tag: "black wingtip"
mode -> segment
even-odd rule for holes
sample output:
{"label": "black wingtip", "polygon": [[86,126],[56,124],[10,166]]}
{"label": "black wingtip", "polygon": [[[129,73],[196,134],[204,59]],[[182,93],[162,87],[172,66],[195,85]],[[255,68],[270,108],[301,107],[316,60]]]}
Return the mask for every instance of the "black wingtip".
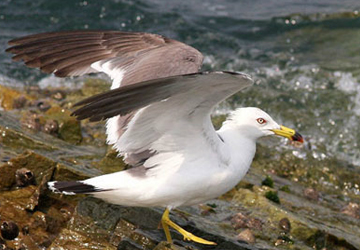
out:
{"label": "black wingtip", "polygon": [[89,184],[79,181],[56,181],[54,182],[50,182],[49,181],[48,186],[50,190],[56,193],[61,193],[71,195],[89,193],[91,193],[103,191],[107,191],[107,190],[99,188]]}

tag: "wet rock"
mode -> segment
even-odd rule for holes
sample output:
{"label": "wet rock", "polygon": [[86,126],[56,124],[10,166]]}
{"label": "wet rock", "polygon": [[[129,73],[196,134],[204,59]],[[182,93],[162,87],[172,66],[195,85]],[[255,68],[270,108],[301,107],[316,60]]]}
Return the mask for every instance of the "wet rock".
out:
{"label": "wet rock", "polygon": [[290,193],[290,189],[288,185],[283,185],[285,186],[283,186],[278,190],[288,193]]}
{"label": "wet rock", "polygon": [[285,232],[287,233],[290,232],[291,228],[291,224],[288,218],[284,217],[286,218],[282,218],[279,222],[279,228]]}
{"label": "wet rock", "polygon": [[64,228],[51,244],[48,249],[103,249],[114,250],[118,248],[110,244],[105,240],[98,237],[96,239],[96,235],[89,235],[87,236],[75,231],[70,230],[66,228]]}
{"label": "wet rock", "polygon": [[163,241],[159,243],[154,249],[155,250],[181,250],[186,248],[184,248],[180,247],[165,241]]}
{"label": "wet rock", "polygon": [[29,226],[27,225],[25,225],[22,229],[21,231],[23,235],[28,235],[29,233]]}
{"label": "wet rock", "polygon": [[16,223],[15,223],[11,221],[4,221],[1,225],[1,235],[4,239],[8,240],[12,240],[19,236],[19,228]]}
{"label": "wet rock", "polygon": [[216,212],[213,207],[210,206],[206,204],[201,204],[200,206],[199,204],[199,208],[201,211],[201,215],[206,216],[210,215],[212,213],[216,213]]}
{"label": "wet rock", "polygon": [[80,122],[75,119],[69,119],[69,120],[62,122],[59,125],[59,137],[64,140],[70,142],[74,144],[80,143],[82,139],[81,131]]}
{"label": "wet rock", "polygon": [[320,193],[314,189],[312,188],[306,188],[303,192],[304,196],[309,199],[314,201],[318,201],[320,197]]}
{"label": "wet rock", "polygon": [[341,209],[341,213],[348,215],[354,218],[359,219],[360,217],[360,208],[359,204],[350,202],[350,203]]}
{"label": "wet rock", "polygon": [[274,244],[275,246],[286,245],[290,244],[294,244],[294,241],[289,237],[285,235],[282,235],[281,237],[280,235]]}
{"label": "wet rock", "polygon": [[118,157],[118,153],[116,150],[112,149],[110,149],[103,158],[99,161],[94,162],[94,166],[100,170],[104,173],[111,173],[123,170],[126,168],[126,164],[123,162],[123,158],[122,157]]}
{"label": "wet rock", "polygon": [[238,213],[231,219],[231,223],[233,227],[235,230],[241,228],[247,228],[259,230],[262,230],[262,222],[258,219],[248,216],[242,213]]}
{"label": "wet rock", "polygon": [[68,110],[58,106],[52,106],[45,114],[46,118],[49,119],[55,120],[57,121],[59,125],[58,132],[59,138],[60,138],[70,143],[75,144],[80,143],[82,140],[82,135],[80,123],[75,117],[71,116],[71,112]]}
{"label": "wet rock", "polygon": [[156,242],[155,242],[150,238],[145,235],[140,231],[135,229],[137,229],[137,227],[136,226],[122,219],[121,218],[115,229],[110,241],[112,244],[118,246],[118,249],[121,249],[122,241],[123,239],[127,239],[131,240],[132,243],[136,245],[141,246],[141,249],[154,249],[156,245]]}
{"label": "wet rock", "polygon": [[46,230],[51,233],[56,234],[60,232],[62,227],[65,227],[67,222],[71,219],[74,212],[74,207],[70,206],[72,205],[63,204],[61,208],[59,209],[55,207],[54,206],[50,207],[45,216],[46,224]]}
{"label": "wet rock", "polygon": [[246,229],[244,230],[237,235],[237,239],[241,241],[244,241],[251,244],[255,243],[256,240],[254,235],[251,231],[250,229]]}
{"label": "wet rock", "polygon": [[52,135],[56,135],[58,134],[59,126],[58,122],[56,120],[50,119],[48,120],[47,120],[43,128],[43,131],[47,133]]}
{"label": "wet rock", "polygon": [[38,108],[38,110],[42,111],[40,112],[45,112],[51,108],[51,107],[50,103],[44,100],[37,100],[39,101],[35,101],[33,105]]}
{"label": "wet rock", "polygon": [[248,217],[242,213],[237,213],[236,215],[232,217],[230,223],[231,221],[231,224],[235,230],[241,228],[245,228],[247,227],[246,222],[247,224]]}
{"label": "wet rock", "polygon": [[41,130],[41,127],[40,118],[38,114],[30,113],[23,118],[21,122],[23,126],[27,128],[32,130],[39,131]]}
{"label": "wet rock", "polygon": [[66,92],[62,90],[55,90],[54,92],[53,90],[52,96],[51,94],[52,98],[53,98],[58,101],[60,101],[66,98]]}
{"label": "wet rock", "polygon": [[25,187],[31,185],[36,185],[34,174],[28,169],[26,168],[20,168],[22,169],[18,169],[15,174],[16,184],[16,186],[21,187]]}
{"label": "wet rock", "polygon": [[[253,191],[246,189],[239,189],[234,197],[233,202],[239,202],[243,206],[248,209],[252,211],[252,214],[262,218],[266,218],[267,222],[271,225],[277,225],[282,218],[287,217],[291,223],[292,228],[291,231],[293,236],[301,240],[306,240],[310,237],[316,232],[316,228],[312,225],[308,225],[308,221],[291,213],[290,214],[279,205],[272,202],[263,196],[260,189],[255,189]],[[268,235],[272,235],[275,231],[270,227],[263,226],[262,234]],[[274,235],[275,238],[279,235]]]}
{"label": "wet rock", "polygon": [[140,246],[126,239],[125,239],[120,242],[119,243],[117,247],[117,250],[142,250],[145,249]]}
{"label": "wet rock", "polygon": [[12,105],[14,109],[20,109],[24,107],[25,107],[28,102],[27,98],[23,95],[22,95],[18,97],[13,100],[13,105]]}
{"label": "wet rock", "polygon": [[31,211],[33,211],[38,204],[39,203],[40,191],[40,187],[39,187],[33,185],[25,187],[19,189],[4,192],[0,198],[0,200],[3,198],[13,202],[11,203],[19,208],[25,209]]}
{"label": "wet rock", "polygon": [[0,190],[4,189],[8,189],[12,187],[16,182],[16,172],[18,169],[25,168],[32,172],[35,178],[35,182],[43,187],[50,179],[57,163],[45,157],[35,153],[31,151],[28,151],[15,158],[13,158],[8,162],[0,166]]}
{"label": "wet rock", "polygon": [[9,88],[4,86],[0,85],[0,107],[1,107],[6,110],[11,110],[15,108],[14,105],[14,100],[15,100],[21,96],[26,96],[25,98],[29,99],[25,94],[18,90]]}

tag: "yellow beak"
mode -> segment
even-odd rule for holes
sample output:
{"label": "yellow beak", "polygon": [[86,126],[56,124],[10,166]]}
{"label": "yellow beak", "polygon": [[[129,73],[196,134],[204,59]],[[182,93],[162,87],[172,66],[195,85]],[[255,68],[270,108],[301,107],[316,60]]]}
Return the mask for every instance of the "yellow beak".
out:
{"label": "yellow beak", "polygon": [[284,126],[280,126],[280,129],[274,129],[270,130],[272,131],[277,135],[285,137],[291,140],[292,141],[298,141],[302,143],[304,142],[303,138],[299,133],[292,129],[288,128]]}

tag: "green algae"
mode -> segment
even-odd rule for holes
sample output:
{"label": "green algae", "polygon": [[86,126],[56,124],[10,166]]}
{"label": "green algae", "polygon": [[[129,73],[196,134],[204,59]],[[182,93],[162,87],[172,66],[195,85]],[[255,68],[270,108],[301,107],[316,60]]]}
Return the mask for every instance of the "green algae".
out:
{"label": "green algae", "polygon": [[280,204],[280,200],[277,194],[277,192],[273,191],[268,191],[265,193],[265,197],[270,200],[276,203]]}
{"label": "green algae", "polygon": [[274,182],[270,176],[266,176],[266,177],[262,182],[261,184],[265,186],[267,186],[271,188],[274,188]]}

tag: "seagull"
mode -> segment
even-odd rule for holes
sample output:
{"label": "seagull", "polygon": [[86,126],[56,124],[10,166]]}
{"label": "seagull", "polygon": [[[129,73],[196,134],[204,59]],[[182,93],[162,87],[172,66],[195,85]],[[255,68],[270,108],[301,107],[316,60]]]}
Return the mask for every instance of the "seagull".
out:
{"label": "seagull", "polygon": [[111,144],[132,168],[80,181],[54,181],[48,183],[48,187],[55,192],[69,195],[80,194],[90,194],[107,202],[119,205],[145,207],[157,206],[165,208],[161,222],[167,241],[172,242],[169,226],[177,231],[187,240],[203,244],[213,245],[217,243],[195,236],[170,220],[169,212],[176,207],[198,204],[217,197],[232,189],[245,175],[249,169],[256,150],[256,141],[263,136],[277,135],[302,143],[303,137],[294,130],[278,124],[267,113],[256,107],[239,108],[231,112],[219,131],[214,129],[210,116],[215,106],[228,97],[252,85],[253,81],[249,75],[238,72],[219,71],[213,72],[199,72],[204,57],[198,50],[181,42],[156,34],[136,32],[83,30],[40,33],[10,40],[7,52],[14,54],[13,60],[19,61],[23,60],[28,67],[38,68],[45,73],[52,73],[59,77],[78,76],[102,71],[112,79],[111,90],[88,98],[74,105],[78,108],[71,114],[80,120],[87,119],[94,121],[107,120],[106,125],[107,143]]}

